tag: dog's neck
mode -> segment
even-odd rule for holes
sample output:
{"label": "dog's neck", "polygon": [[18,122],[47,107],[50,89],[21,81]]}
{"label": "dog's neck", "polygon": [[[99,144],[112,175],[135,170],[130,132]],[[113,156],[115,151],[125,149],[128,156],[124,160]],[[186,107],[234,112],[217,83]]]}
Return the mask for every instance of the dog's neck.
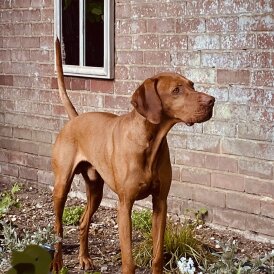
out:
{"label": "dog's neck", "polygon": [[171,119],[163,116],[160,124],[154,124],[150,122],[144,117],[140,114],[134,109],[130,114],[132,118],[133,128],[137,123],[139,131],[135,133],[136,139],[139,145],[143,146],[145,148],[147,156],[146,166],[150,169],[153,167],[153,163],[155,163],[155,159],[158,151],[161,145],[163,140],[166,136],[169,131],[177,122],[175,119]]}

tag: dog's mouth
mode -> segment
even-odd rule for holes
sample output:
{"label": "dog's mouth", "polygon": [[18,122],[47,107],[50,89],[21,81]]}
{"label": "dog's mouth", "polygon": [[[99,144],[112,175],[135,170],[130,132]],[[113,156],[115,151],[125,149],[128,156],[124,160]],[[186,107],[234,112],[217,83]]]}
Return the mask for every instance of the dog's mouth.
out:
{"label": "dog's mouth", "polygon": [[185,124],[188,126],[193,126],[195,124],[193,122],[189,122]]}
{"label": "dog's mouth", "polygon": [[191,120],[184,123],[188,126],[192,126],[196,123],[202,123],[207,121],[212,117],[213,109],[210,110],[202,115],[199,115],[199,116],[192,119],[189,119]]}

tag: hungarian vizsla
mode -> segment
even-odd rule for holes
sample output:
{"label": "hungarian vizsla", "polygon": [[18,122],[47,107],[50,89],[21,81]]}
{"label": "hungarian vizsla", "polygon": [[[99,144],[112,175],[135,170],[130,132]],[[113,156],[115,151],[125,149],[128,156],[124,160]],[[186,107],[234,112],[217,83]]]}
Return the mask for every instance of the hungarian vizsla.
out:
{"label": "hungarian vizsla", "polygon": [[[132,231],[131,212],[134,202],[152,195],[153,211],[152,229],[153,249],[152,274],[163,273],[163,242],[166,223],[167,205],[167,198],[171,184],[172,174],[169,152],[166,136],[169,130],[178,122],[182,122],[189,126],[211,119],[215,98],[204,93],[195,91],[193,82],[176,73],[161,73],[144,81],[133,94],[131,102],[134,108],[127,114],[119,116],[109,113],[95,112],[78,115],[67,95],[64,83],[62,67],[60,44],[57,39],[56,44],[56,55],[59,91],[62,102],[69,116],[70,120],[60,132],[53,147],[52,160],[52,165],[55,177],[54,191],[55,229],[58,236],[63,237],[62,216],[64,207],[74,174],[82,173],[86,186],[87,204],[80,222],[80,245],[79,256],[80,266],[84,269],[92,269],[92,262],[88,250],[88,232],[92,216],[98,208],[102,199],[104,181],[118,195],[118,213],[119,233],[122,261],[122,273],[127,274],[135,273],[135,266],[132,254]],[[62,266],[62,243],[57,243],[53,266],[54,270],[60,270]]]}

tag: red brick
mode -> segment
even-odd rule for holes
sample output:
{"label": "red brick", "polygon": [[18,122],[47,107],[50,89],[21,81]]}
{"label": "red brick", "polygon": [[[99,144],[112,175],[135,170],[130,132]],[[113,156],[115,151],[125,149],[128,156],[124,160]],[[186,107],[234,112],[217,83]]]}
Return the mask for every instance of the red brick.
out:
{"label": "red brick", "polygon": [[236,135],[236,125],[233,123],[229,123],[225,121],[210,121],[204,124],[204,133],[212,135],[224,136],[229,137],[235,137]]}
{"label": "red brick", "polygon": [[217,0],[205,0],[207,1],[201,0],[195,0],[187,2],[186,13],[188,15],[208,15],[217,14],[218,10],[219,4]]}
{"label": "red brick", "polygon": [[142,18],[147,17],[149,18],[158,16],[157,15],[157,5],[156,5],[153,3],[142,3],[138,4],[132,5],[132,17],[135,18]]}
{"label": "red brick", "polygon": [[160,3],[162,2],[157,2],[157,14],[160,18],[165,17],[169,18],[170,17],[181,17],[186,14],[186,4],[187,3],[181,1],[167,2]]}
{"label": "red brick", "polygon": [[256,35],[252,33],[236,33],[238,34],[233,34],[223,35],[221,38],[221,45],[222,49],[254,49],[256,46]]}
{"label": "red brick", "polygon": [[116,48],[117,52],[120,48],[120,50],[123,49],[132,49],[132,43],[133,45],[132,36],[117,36],[116,38],[115,36]]}
{"label": "red brick", "polygon": [[32,130],[32,139],[34,142],[51,143],[52,143],[52,134],[49,132],[36,130]]}
{"label": "red brick", "polygon": [[86,86],[86,82],[85,79],[81,78],[72,78],[70,84],[70,89],[73,90],[85,90]]}
{"label": "red brick", "polygon": [[242,139],[247,139],[263,141],[272,141],[274,134],[274,128],[268,123],[260,124],[256,122],[250,122],[248,123],[240,123],[238,129],[238,137]]}
{"label": "red brick", "polygon": [[262,196],[270,197],[274,198],[274,183],[272,180],[268,181],[267,180],[263,180],[252,178],[247,177],[246,179],[245,177],[245,190],[247,193],[254,194]]}
{"label": "red brick", "polygon": [[143,52],[141,51],[133,51],[135,52],[127,51],[118,51],[116,52],[117,58],[117,63],[120,64],[126,64],[124,65],[131,64],[129,65],[136,64],[143,64]]}
{"label": "red brick", "polygon": [[119,109],[125,110],[129,109],[130,103],[130,99],[128,97],[120,96],[105,96],[105,106],[106,108]]}
{"label": "red brick", "polygon": [[11,75],[0,75],[0,85],[7,86],[13,86],[14,82],[13,84],[13,76]]}
{"label": "red brick", "polygon": [[193,200],[196,201],[203,203],[205,206],[216,207],[224,208],[225,206],[225,193],[206,188],[199,186],[195,186],[195,189],[193,195]]}
{"label": "red brick", "polygon": [[129,35],[131,32],[131,21],[129,19],[123,20],[117,20],[115,31],[116,35]]}
{"label": "red brick", "polygon": [[29,59],[28,60],[40,62],[45,62],[50,61],[49,56],[49,52],[46,50],[31,50],[29,53],[29,51],[27,52],[28,54]]}
{"label": "red brick", "polygon": [[274,219],[274,201],[271,199],[266,199],[261,201],[261,215]]}
{"label": "red brick", "polygon": [[114,93],[120,95],[132,95],[137,88],[139,87],[139,83],[134,82],[130,81],[115,81],[114,86]]}
{"label": "red brick", "polygon": [[274,224],[274,220],[270,218],[258,216],[251,214],[253,215],[249,215],[247,219],[246,217],[246,230],[248,230],[262,234],[268,235],[270,236],[274,236],[274,229],[273,231]]}
{"label": "red brick", "polygon": [[31,28],[31,24],[28,23],[30,22],[25,22],[23,23],[18,23],[14,25],[14,32],[15,36],[31,36],[32,32]]}
{"label": "red brick", "polygon": [[3,37],[3,47],[6,48],[11,49],[16,48],[20,48],[22,47],[21,42],[21,38],[19,37]]}
{"label": "red brick", "polygon": [[186,148],[186,140],[187,142],[186,136],[182,135],[174,134],[168,134],[167,139],[170,146],[170,147],[175,148]]}
{"label": "red brick", "polygon": [[19,177],[21,178],[30,180],[37,181],[38,176],[37,175],[38,170],[36,169],[31,168],[27,167],[20,167],[19,172]]}
{"label": "red brick", "polygon": [[0,135],[6,137],[12,137],[13,133],[13,131],[12,127],[4,126],[0,125]]}
{"label": "red brick", "polygon": [[254,160],[246,160],[240,159],[239,162],[239,173],[263,179],[272,179],[273,177],[273,165],[267,161],[260,161],[256,159]]}
{"label": "red brick", "polygon": [[122,4],[116,4],[115,13],[115,17],[118,19],[125,18],[129,18],[130,14],[130,10],[131,6],[128,4],[124,3]]}
{"label": "red brick", "polygon": [[176,33],[190,33],[205,32],[205,19],[201,18],[183,18],[185,19],[180,19],[176,21]]}
{"label": "red brick", "polygon": [[139,66],[134,66],[136,67],[132,67],[129,71],[129,75],[130,79],[135,80],[139,80],[143,82],[143,81],[149,77],[153,76],[155,73],[154,69],[153,67]]}
{"label": "red brick", "polygon": [[202,52],[201,58],[203,67],[226,68],[233,68],[234,66],[234,59],[233,57],[235,53],[227,52]]}
{"label": "red brick", "polygon": [[118,65],[116,65],[115,68],[115,78],[119,79],[123,79],[125,80],[129,79],[129,68],[124,66]]}
{"label": "red brick", "polygon": [[143,34],[141,35],[136,36],[138,37],[134,37],[134,43],[133,48],[138,50],[143,49],[157,49],[159,46],[159,40],[157,35],[153,34]]}
{"label": "red brick", "polygon": [[12,176],[14,177],[18,177],[19,172],[19,168],[17,166],[9,164],[5,164],[1,163],[1,174],[6,175]]}
{"label": "red brick", "polygon": [[257,44],[259,49],[272,49],[274,46],[274,32],[269,32],[271,33],[266,33],[258,34],[257,37]]}
{"label": "red brick", "polygon": [[159,45],[160,49],[175,50],[183,50],[187,49],[188,44],[187,43],[188,39],[187,35],[160,35],[159,40]]}
{"label": "red brick", "polygon": [[201,57],[200,56],[200,52],[187,52],[173,51],[175,52],[170,52],[171,64],[171,65],[176,66],[195,67],[199,67],[200,65],[200,61]]}
{"label": "red brick", "polygon": [[38,149],[38,155],[41,156],[46,156],[50,157],[51,156],[52,144],[46,144],[40,143]]}
{"label": "red brick", "polygon": [[82,97],[82,105],[86,106],[97,107],[101,108],[104,107],[104,96],[96,94],[83,94]]}
{"label": "red brick", "polygon": [[[205,167],[205,154],[201,153],[194,152],[185,150],[180,150],[176,149],[175,154],[175,160],[176,164],[189,166],[198,167]],[[186,144],[186,141],[185,142]]]}
{"label": "red brick", "polygon": [[13,49],[11,52],[11,60],[14,61],[29,61],[30,59],[30,50],[25,50],[21,49],[17,50],[18,49]]}
{"label": "red brick", "polygon": [[256,86],[273,87],[274,85],[274,72],[271,70],[257,70],[259,71],[254,71],[253,76],[252,83]]}
{"label": "red brick", "polygon": [[239,17],[239,23],[240,31],[272,31],[274,28],[274,19],[273,15],[264,15],[256,16],[252,15],[254,16],[243,16]]}
{"label": "red brick", "polygon": [[29,8],[31,5],[31,0],[14,0],[16,1],[12,1],[12,6],[15,8]]}
{"label": "red brick", "polygon": [[189,49],[196,50],[204,50],[220,49],[220,39],[219,35],[213,34],[200,34],[202,35],[189,36],[188,43]]}
{"label": "red brick", "polygon": [[243,192],[245,187],[244,184],[244,177],[242,176],[237,175],[233,174],[228,174],[215,173],[211,174],[211,186],[218,188],[233,190],[240,192]]}
{"label": "red brick", "polygon": [[18,128],[14,127],[13,131],[13,135],[15,138],[22,139],[31,140],[32,138],[32,133],[30,129],[24,128]]}
{"label": "red brick", "polygon": [[147,65],[166,65],[170,64],[170,54],[169,52],[161,51],[145,51],[144,54],[144,63]]}
{"label": "red brick", "polygon": [[238,169],[238,160],[235,158],[221,156],[215,155],[205,155],[205,167],[210,169],[236,173]]}
{"label": "red brick", "polygon": [[227,193],[226,196],[226,207],[232,209],[246,212],[256,214],[260,214],[260,199],[254,196],[244,194],[234,193]]}
{"label": "red brick", "polygon": [[247,215],[243,213],[234,210],[224,209],[213,209],[213,223],[228,227],[230,227],[238,229],[245,230],[246,225],[245,224],[245,220]]}
{"label": "red brick", "polygon": [[248,106],[247,105],[231,104],[216,104],[214,107],[215,112],[214,115],[215,119],[220,120],[231,121],[234,119],[239,120],[239,117],[248,117],[249,114],[250,116],[250,111]]}
{"label": "red brick", "polygon": [[151,33],[174,33],[175,31],[175,20],[172,18],[157,19],[159,18],[155,19],[147,19],[147,31]]}
{"label": "red brick", "polygon": [[38,178],[37,179],[38,183],[46,184],[48,185],[52,185],[54,181],[54,177],[52,172],[42,170],[38,170],[38,175],[37,173]]}
{"label": "red brick", "polygon": [[40,21],[41,18],[41,14],[39,9],[29,9],[27,10],[22,10],[21,15],[21,21],[26,22]]}
{"label": "red brick", "polygon": [[171,186],[171,187],[170,191],[169,196],[182,198],[183,199],[192,199],[193,194],[195,190],[194,186],[191,184],[183,183],[173,182]]}
{"label": "red brick", "polygon": [[54,16],[54,12],[53,8],[43,8],[45,9],[41,9],[41,21],[43,22],[52,23],[53,21]]}
{"label": "red brick", "polygon": [[174,166],[173,164],[172,169],[172,180],[179,181],[180,181],[180,167],[178,166]]}
{"label": "red brick", "polygon": [[206,21],[206,30],[209,32],[236,32],[238,29],[238,17],[220,17],[216,18],[208,18]]}
{"label": "red brick", "polygon": [[237,0],[232,0],[230,1],[221,1],[220,4],[220,13],[225,14],[231,14],[244,13],[248,13],[253,11],[254,9],[254,4],[252,1],[246,0],[239,1]]}
{"label": "red brick", "polygon": [[254,158],[266,160],[270,160],[270,161],[274,160],[274,146],[270,143],[271,144],[265,143],[258,143],[253,141],[232,139],[224,139],[222,142],[222,152],[226,154],[232,154],[242,156],[252,157]]}
{"label": "red brick", "polygon": [[39,48],[40,44],[39,38],[37,37],[22,37],[21,40],[21,46],[26,49],[27,48]]}
{"label": "red brick", "polygon": [[238,71],[230,70],[218,69],[217,72],[217,82],[220,84],[243,84],[248,85],[250,82],[250,71],[246,70],[240,70],[242,71],[236,70]]}
{"label": "red brick", "polygon": [[201,185],[205,185],[209,186],[210,184],[210,173],[206,170],[198,168],[183,167],[181,171],[181,178],[182,182],[187,182]]}
{"label": "red brick", "polygon": [[215,152],[215,153],[220,151],[220,139],[219,137],[211,136],[207,135],[206,137],[204,136],[196,136],[192,138],[190,136],[187,140],[187,148],[192,150],[196,150],[201,151],[199,150],[210,152]]}
{"label": "red brick", "polygon": [[1,59],[2,62],[7,61],[11,61],[11,51],[9,50],[0,49],[0,53]]}

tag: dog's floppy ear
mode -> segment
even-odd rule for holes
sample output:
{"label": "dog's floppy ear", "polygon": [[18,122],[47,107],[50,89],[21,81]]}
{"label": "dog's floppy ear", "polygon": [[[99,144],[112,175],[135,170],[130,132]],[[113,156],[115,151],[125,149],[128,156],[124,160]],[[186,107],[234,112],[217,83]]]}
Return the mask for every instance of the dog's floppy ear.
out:
{"label": "dog's floppy ear", "polygon": [[156,89],[157,79],[146,79],[142,85],[137,88],[132,97],[132,101],[131,102],[135,109],[150,122],[154,124],[159,124],[161,120],[162,110],[162,104]]}

